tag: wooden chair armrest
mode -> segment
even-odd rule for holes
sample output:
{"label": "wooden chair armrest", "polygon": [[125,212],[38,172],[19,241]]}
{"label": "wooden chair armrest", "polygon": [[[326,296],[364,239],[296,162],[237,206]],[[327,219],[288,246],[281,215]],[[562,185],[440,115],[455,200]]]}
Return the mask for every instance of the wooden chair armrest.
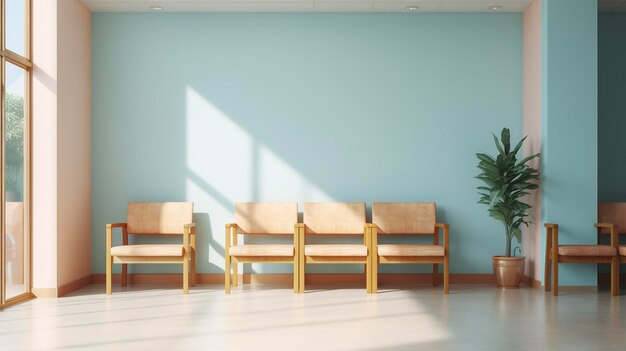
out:
{"label": "wooden chair armrest", "polygon": [[608,223],[595,223],[595,227],[599,229],[601,228],[605,228],[610,229],[611,242],[611,246],[618,248],[619,246],[619,235],[618,226],[614,224]]}
{"label": "wooden chair armrest", "polygon": [[235,223],[227,223],[225,226],[226,228],[237,227],[237,224]]}
{"label": "wooden chair armrest", "polygon": [[110,256],[110,251],[112,247],[112,243],[113,229],[116,228],[122,228],[122,245],[128,245],[127,223],[110,223],[106,224],[105,237],[105,244],[107,257]]}
{"label": "wooden chair armrest", "polygon": [[195,231],[196,224],[194,223],[187,223],[189,224],[184,224],[184,231],[188,232],[189,234],[194,235],[196,234]]}
{"label": "wooden chair armrest", "polygon": [[609,223],[596,223],[593,225],[597,228],[602,228],[617,229],[617,225]]}
{"label": "wooden chair armrest", "polygon": [[127,223],[108,223],[110,224],[106,224],[106,228],[123,228],[127,227]]}
{"label": "wooden chair armrest", "polygon": [[549,223],[545,223],[544,226],[547,230],[546,231],[546,249],[550,251],[547,252],[551,252],[555,260],[558,256],[558,247],[559,243],[558,236],[558,231],[559,227],[558,224]]}
{"label": "wooden chair armrest", "polygon": [[435,226],[436,230],[443,229],[443,244],[445,251],[446,255],[448,253],[449,245],[449,224],[445,223],[436,223]]}

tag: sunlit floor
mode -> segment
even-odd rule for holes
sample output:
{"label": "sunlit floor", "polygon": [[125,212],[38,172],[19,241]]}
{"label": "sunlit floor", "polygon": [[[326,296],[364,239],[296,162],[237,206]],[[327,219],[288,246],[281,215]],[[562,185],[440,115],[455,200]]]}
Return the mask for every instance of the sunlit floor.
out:
{"label": "sunlit floor", "polygon": [[226,296],[220,286],[196,286],[187,297],[179,289],[148,286],[134,286],[124,291],[119,288],[110,298],[103,294],[104,285],[92,285],[61,299],[38,299],[14,307],[0,313],[0,350],[45,349],[180,350],[193,349],[216,350],[549,350],[624,350],[626,346],[626,296],[611,298],[606,291],[564,290],[561,297],[555,298],[539,290],[527,288],[504,291],[488,286],[453,286],[449,296],[443,295],[440,288],[420,287],[381,290],[378,295],[368,295],[361,289],[315,289],[299,295],[293,294],[290,289],[269,286],[241,287]]}

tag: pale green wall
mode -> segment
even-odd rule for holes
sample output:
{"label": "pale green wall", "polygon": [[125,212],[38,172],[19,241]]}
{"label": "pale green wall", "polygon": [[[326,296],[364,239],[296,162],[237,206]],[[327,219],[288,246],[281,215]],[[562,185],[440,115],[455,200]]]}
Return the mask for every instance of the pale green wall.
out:
{"label": "pale green wall", "polygon": [[[517,140],[521,130],[521,14],[95,14],[93,18],[93,273],[104,273],[104,223],[124,221],[127,201],[194,201],[199,233],[199,272],[223,272],[224,223],[231,221],[234,201],[331,201],[437,201],[439,219],[451,224],[451,270],[455,273],[491,273],[491,256],[504,253],[504,238],[502,225],[489,218],[484,207],[477,204],[475,152],[495,152],[490,134],[508,126]],[[356,272],[359,267],[310,267],[311,271]],[[133,271],[177,272],[179,267],[132,267]],[[430,267],[383,267],[381,271],[428,271]],[[289,267],[253,266],[256,272],[290,271]]]}
{"label": "pale green wall", "polygon": [[[560,244],[594,244],[598,241],[594,224],[597,218],[597,85],[597,0],[542,0],[542,190],[542,218],[544,223],[556,223],[560,225],[559,236]],[[560,285],[597,285],[596,264],[580,265],[564,264],[559,267]],[[542,264],[545,250],[540,253]]]}

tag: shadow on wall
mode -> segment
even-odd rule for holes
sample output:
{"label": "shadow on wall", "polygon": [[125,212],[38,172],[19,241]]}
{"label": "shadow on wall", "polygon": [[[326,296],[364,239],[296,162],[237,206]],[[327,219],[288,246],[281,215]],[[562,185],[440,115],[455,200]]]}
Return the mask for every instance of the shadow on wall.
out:
{"label": "shadow on wall", "polygon": [[[98,14],[94,16],[93,210],[94,226],[93,272],[104,272],[104,223],[122,220],[127,201],[194,201],[198,238],[198,273],[223,273],[224,224],[232,221],[235,201],[299,201],[321,201],[435,201],[438,206],[438,220],[451,224],[452,273],[490,273],[490,256],[501,253],[500,226],[488,217],[484,208],[476,204],[475,152],[491,150],[490,133],[508,125],[517,139],[521,130],[521,17],[517,14],[482,15],[476,14],[425,15],[418,17],[377,15],[165,15]],[[251,265],[245,272],[290,272],[289,265]],[[381,267],[381,272],[428,272],[430,266],[391,266]],[[179,272],[180,267],[132,266],[130,272]],[[361,272],[363,267],[343,266],[313,267],[307,271]],[[266,241],[256,235],[245,242]],[[405,243],[409,238],[384,238]],[[160,50],[168,42],[167,53]]]}

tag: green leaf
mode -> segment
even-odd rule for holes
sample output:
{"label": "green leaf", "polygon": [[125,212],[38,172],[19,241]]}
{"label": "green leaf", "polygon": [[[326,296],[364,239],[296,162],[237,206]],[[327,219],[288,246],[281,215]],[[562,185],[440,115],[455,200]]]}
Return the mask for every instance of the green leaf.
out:
{"label": "green leaf", "polygon": [[527,137],[523,137],[525,138],[522,138],[511,152],[511,153],[515,155],[519,150],[522,146],[524,141],[525,141]]}
{"label": "green leaf", "polygon": [[495,134],[491,134],[493,135],[494,142],[497,148],[500,153],[501,154],[497,156],[500,157],[503,153],[504,155],[504,150],[502,148],[498,139]]}
{"label": "green leaf", "polygon": [[501,133],[501,141],[504,146],[505,154],[509,154],[510,148],[510,130],[507,128],[503,128],[502,132]]}

